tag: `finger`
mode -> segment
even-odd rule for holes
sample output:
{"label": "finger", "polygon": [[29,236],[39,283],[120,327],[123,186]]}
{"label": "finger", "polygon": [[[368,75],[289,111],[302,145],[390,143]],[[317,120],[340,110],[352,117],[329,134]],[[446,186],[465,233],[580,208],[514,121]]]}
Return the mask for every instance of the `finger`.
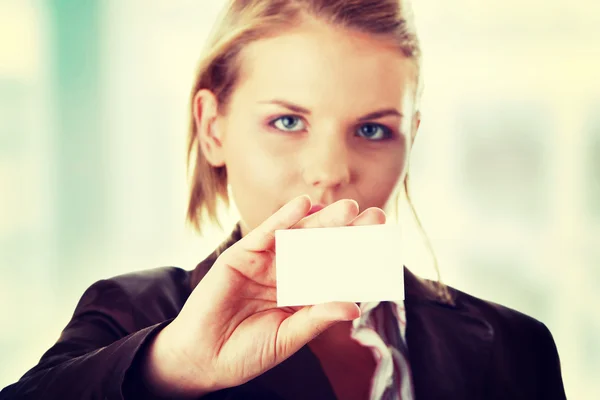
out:
{"label": "finger", "polygon": [[332,227],[345,226],[357,217],[359,209],[357,202],[351,199],[343,199],[331,204],[323,209],[311,215],[304,218],[296,224],[293,228],[313,228]]}
{"label": "finger", "polygon": [[[274,266],[275,258],[275,254],[273,250],[259,251],[234,251],[228,252],[229,248],[221,256],[221,260],[220,265],[225,265],[238,273],[236,277],[242,280],[229,278],[229,281],[221,285],[221,287],[237,287],[236,294],[240,297],[276,301],[276,278]],[[249,285],[245,280],[253,281],[253,285]]]}
{"label": "finger", "polygon": [[311,206],[310,198],[306,195],[302,195],[292,200],[285,205],[272,215],[256,228],[249,233],[240,241],[240,245],[247,251],[264,251],[272,248],[274,244],[276,230],[284,229],[288,229],[298,223],[307,214]]}
{"label": "finger", "polygon": [[[385,224],[386,218],[384,211],[376,207],[372,207],[365,210],[359,215],[355,216],[358,207],[355,201],[351,200],[341,200],[333,204],[317,213],[305,218],[293,227],[296,228],[301,227],[305,228],[307,227],[348,226],[355,226]],[[249,267],[244,269],[254,279],[266,285],[272,285],[276,278],[273,270],[267,268],[258,270],[252,267],[254,265],[267,265],[267,261],[261,263],[257,262],[257,257],[262,259],[266,256],[264,252],[258,254],[255,252],[242,252],[232,265],[243,265]],[[328,209],[328,213],[322,213],[320,219],[313,219],[311,218]],[[268,264],[271,265],[271,260]]]}
{"label": "finger", "polygon": [[350,222],[349,226],[359,226],[372,225],[385,224],[386,220],[386,216],[385,212],[381,209],[376,207],[372,207],[365,210],[353,220]]}
{"label": "finger", "polygon": [[276,343],[277,357],[279,362],[288,357],[337,322],[346,321],[350,321],[360,317],[360,309],[355,303],[345,302],[331,302],[302,308],[284,321],[280,325]]}

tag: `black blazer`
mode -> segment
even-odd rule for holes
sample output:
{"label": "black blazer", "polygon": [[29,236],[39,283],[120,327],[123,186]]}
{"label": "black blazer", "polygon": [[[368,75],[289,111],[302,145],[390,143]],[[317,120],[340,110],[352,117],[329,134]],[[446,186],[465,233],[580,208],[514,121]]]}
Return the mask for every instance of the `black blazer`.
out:
{"label": "black blazer", "polygon": [[[434,293],[405,267],[405,301],[407,325],[406,337],[416,399],[565,399],[557,349],[550,333],[544,324],[517,311],[450,289],[456,304],[451,306],[438,302]],[[240,238],[238,228],[221,246],[192,271],[168,267],[133,273],[95,283],[83,294],[70,321],[55,345],[44,354],[39,363],[18,381],[0,391],[0,399],[150,399],[139,379],[139,359],[150,338],[177,316],[193,289],[203,277],[222,251]],[[317,359],[307,346],[276,367],[243,385],[210,394],[205,399],[335,399],[335,395]]]}

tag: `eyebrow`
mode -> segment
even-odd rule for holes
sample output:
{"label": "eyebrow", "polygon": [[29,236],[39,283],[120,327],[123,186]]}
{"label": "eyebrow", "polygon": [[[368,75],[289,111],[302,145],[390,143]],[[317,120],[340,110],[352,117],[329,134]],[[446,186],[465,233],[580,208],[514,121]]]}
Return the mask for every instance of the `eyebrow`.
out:
{"label": "eyebrow", "polygon": [[[308,115],[312,114],[310,110],[306,108],[290,102],[285,100],[277,99],[266,101],[260,101],[259,104],[273,104],[281,106],[293,112]],[[363,116],[358,119],[360,121],[364,121],[382,118],[388,116],[394,116],[402,118],[403,116],[399,111],[393,108],[389,108],[372,112],[367,114]]]}

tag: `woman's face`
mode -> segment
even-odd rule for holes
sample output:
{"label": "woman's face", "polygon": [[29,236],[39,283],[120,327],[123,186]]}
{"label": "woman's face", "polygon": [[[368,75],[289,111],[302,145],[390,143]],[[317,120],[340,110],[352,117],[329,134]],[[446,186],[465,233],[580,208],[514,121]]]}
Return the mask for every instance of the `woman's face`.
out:
{"label": "woman's face", "polygon": [[415,109],[415,65],[388,42],[366,35],[331,27],[312,21],[276,37],[261,40],[248,45],[240,55],[241,71],[237,85],[231,96],[226,114],[216,117],[212,132],[219,140],[211,148],[213,161],[216,157],[225,165],[233,199],[241,214],[243,234],[253,229],[291,199],[302,194],[308,194],[314,204],[325,206],[339,199],[348,198],[356,200],[361,210],[371,207],[385,208],[388,201],[404,178],[412,140],[418,125]]}

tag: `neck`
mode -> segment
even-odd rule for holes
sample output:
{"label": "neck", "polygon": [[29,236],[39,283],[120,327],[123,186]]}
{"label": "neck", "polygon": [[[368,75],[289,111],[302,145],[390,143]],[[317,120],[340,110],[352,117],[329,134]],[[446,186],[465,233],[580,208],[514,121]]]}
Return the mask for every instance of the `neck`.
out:
{"label": "neck", "polygon": [[323,332],[318,336],[312,340],[311,345],[322,347],[344,347],[344,345],[348,343],[348,341],[351,337],[352,321],[343,321],[335,324]]}

